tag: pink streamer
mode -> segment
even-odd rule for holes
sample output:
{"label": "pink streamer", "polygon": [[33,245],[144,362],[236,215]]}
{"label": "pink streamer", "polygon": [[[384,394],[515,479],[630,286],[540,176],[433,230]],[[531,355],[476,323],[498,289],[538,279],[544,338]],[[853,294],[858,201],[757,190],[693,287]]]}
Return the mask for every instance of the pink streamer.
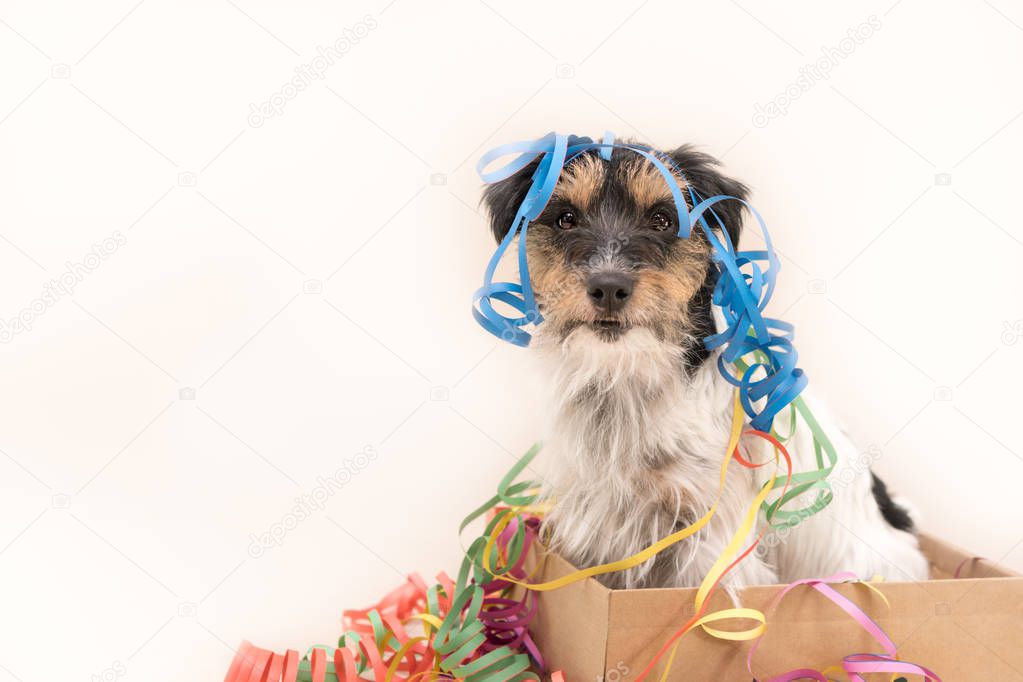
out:
{"label": "pink streamer", "polygon": [[[772,601],[767,610],[772,611],[788,593],[797,587],[804,585],[814,588],[847,613],[880,644],[886,653],[861,653],[848,655],[842,659],[842,667],[852,682],[866,682],[860,674],[887,673],[899,673],[923,676],[927,682],[941,682],[940,678],[927,668],[914,663],[897,660],[896,646],[884,630],[858,606],[832,588],[828,583],[858,582],[858,576],[848,572],[843,572],[821,579],[807,579],[796,581],[785,587]],[[766,679],[761,682],[792,682],[809,679],[821,682],[828,682],[828,678],[815,669],[802,668],[789,671],[780,675]],[[753,657],[763,636],[754,642],[747,657],[747,669],[753,676]]]}

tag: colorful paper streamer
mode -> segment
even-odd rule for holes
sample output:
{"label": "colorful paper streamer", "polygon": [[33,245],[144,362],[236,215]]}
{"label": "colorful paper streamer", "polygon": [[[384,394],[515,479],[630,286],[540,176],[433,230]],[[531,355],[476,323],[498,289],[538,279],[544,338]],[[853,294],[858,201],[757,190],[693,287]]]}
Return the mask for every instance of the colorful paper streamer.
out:
{"label": "colorful paper streamer", "polygon": [[[598,144],[587,138],[551,133],[538,140],[504,145],[486,153],[477,167],[484,182],[500,182],[538,160],[529,189],[508,232],[486,268],[483,286],[474,293],[473,317],[488,331],[518,345],[528,345],[531,336],[523,327],[543,322],[531,288],[525,244],[529,223],[542,213],[565,164],[577,155],[594,149],[607,160],[616,148],[644,157],[662,174],[673,196],[679,218],[679,238],[686,238],[699,225],[711,245],[719,275],[712,298],[724,315],[726,329],[704,340],[708,349],[719,349],[719,371],[735,388],[731,436],[719,474],[719,499],[732,460],[747,468],[759,468],[773,462],[754,463],[739,450],[742,437],[767,441],[774,450],[775,473],[759,490],[726,548],[697,589],[694,614],[666,642],[635,680],[642,682],[668,653],[660,679],[668,677],[680,637],[698,628],[715,637],[733,641],[755,640],[746,663],[750,668],[768,619],[756,609],[733,608],[707,613],[707,604],[727,573],[752,552],[768,528],[796,524],[825,508],[833,496],[827,480],[837,460],[834,448],[799,394],[808,382],[797,361],[791,325],[762,315],[774,289],[779,264],[764,222],[752,206],[743,201],[760,226],[767,247],[762,251],[736,251],[713,207],[736,197],[720,196],[703,199],[684,182],[684,171],[657,151],[635,144],[616,144],[610,132]],[[224,682],[417,682],[421,680],[463,680],[467,682],[521,682],[538,679],[545,664],[527,629],[537,610],[536,592],[555,589],[586,578],[634,567],[697,532],[715,515],[717,500],[698,521],[629,557],[542,583],[533,583],[523,564],[538,535],[543,509],[537,505],[537,483],[516,480],[540,449],[534,445],[499,483],[497,493],[467,516],[458,529],[460,535],[473,521],[488,516],[483,534],[470,542],[456,580],[441,572],[431,585],[415,574],[371,608],[343,612],[344,631],[335,646],[314,645],[302,656],[293,649],[280,654],[242,642]],[[840,664],[851,682],[864,682],[862,675],[882,672],[909,674],[940,682],[936,674],[922,666],[898,660],[893,642],[864,611],[827,585],[851,577],[843,574],[819,580],[798,581],[781,590],[774,605],[799,585],[811,586],[844,610],[879,642],[884,653],[850,654]],[[814,471],[794,472],[785,444],[801,417],[813,435],[817,465]],[[521,282],[492,282],[498,263],[517,236]],[[802,667],[763,682],[788,682],[800,679],[829,680],[822,672]],[[814,501],[800,509],[786,509],[797,497],[816,489]],[[774,418],[789,408],[788,436],[775,430]],[[517,158],[495,171],[484,170],[492,162],[513,153]],[[496,311],[493,301],[511,306],[520,316],[508,317]],[[743,550],[762,510],[766,523]],[[721,629],[726,621],[754,622],[744,629]],[[563,674],[553,671],[552,682],[565,682]],[[682,178],[690,201],[684,197],[677,178]],[[520,598],[512,597],[516,587],[525,587]],[[717,223],[717,233],[708,223],[707,214]],[[777,474],[784,462],[785,476]]]}

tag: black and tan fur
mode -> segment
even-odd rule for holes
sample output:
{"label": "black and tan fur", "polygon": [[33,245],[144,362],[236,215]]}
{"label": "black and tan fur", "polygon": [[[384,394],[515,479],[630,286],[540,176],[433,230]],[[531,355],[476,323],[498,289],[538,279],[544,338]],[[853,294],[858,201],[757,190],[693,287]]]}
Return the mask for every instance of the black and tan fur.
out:
{"label": "black and tan fur", "polygon": [[[679,238],[676,208],[664,177],[644,158],[618,148],[607,161],[594,151],[568,162],[543,213],[528,226],[527,249],[533,286],[544,321],[537,329],[534,346],[550,377],[552,422],[546,438],[546,458],[550,465],[543,494],[555,502],[546,523],[553,546],[580,567],[620,559],[689,524],[707,511],[714,499],[731,420],[732,388],[719,374],[701,340],[717,331],[711,296],[717,273],[706,234],[695,228],[688,239]],[[728,580],[731,587],[815,576],[842,570],[904,578],[924,578],[927,567],[908,528],[909,519],[865,470],[856,474],[828,509],[800,524],[780,542],[740,563]],[[746,471],[729,475],[715,516],[700,533],[635,568],[601,578],[613,587],[693,585],[711,568],[763,480]],[[662,155],[668,165],[679,170],[672,182],[703,197],[725,194],[745,200],[748,188],[720,172],[716,160],[685,145]],[[530,185],[535,164],[484,191],[494,237],[504,238]],[[731,242],[738,244],[742,222],[741,203],[730,200],[715,207]],[[805,429],[794,434],[790,447],[797,467],[814,467],[813,443]],[[839,451],[840,464],[856,461],[856,451],[838,430],[826,425]],[[744,444],[760,461],[771,457],[759,441]]]}

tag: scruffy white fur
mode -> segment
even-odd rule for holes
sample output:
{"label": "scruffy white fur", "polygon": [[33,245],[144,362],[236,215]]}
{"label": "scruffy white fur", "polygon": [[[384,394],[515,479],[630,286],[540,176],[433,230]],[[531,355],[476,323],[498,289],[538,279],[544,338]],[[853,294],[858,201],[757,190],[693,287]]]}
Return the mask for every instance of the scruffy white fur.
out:
{"label": "scruffy white fur", "polygon": [[[714,355],[690,373],[685,371],[681,347],[661,341],[645,328],[633,328],[615,342],[605,342],[583,325],[564,338],[541,328],[534,343],[551,387],[551,423],[545,445],[545,494],[555,502],[546,522],[553,547],[576,565],[589,566],[624,558],[700,518],[713,502],[730,432],[733,394],[731,386],[719,375]],[[733,568],[723,583],[731,588],[828,575],[847,570],[867,579],[877,574],[892,580],[926,579],[928,568],[914,535],[894,529],[882,517],[871,491],[871,475],[851,443],[812,400],[812,410],[835,446],[839,459],[832,477],[835,499],[827,509],[794,527],[769,533],[758,549]],[[703,530],[636,568],[602,577],[605,583],[615,588],[697,586],[724,549],[769,471],[753,472],[733,462],[717,513]],[[787,444],[796,472],[817,467],[809,428],[799,420],[797,432]],[[759,463],[773,456],[770,446],[759,438],[747,437],[743,443],[747,453]],[[812,492],[792,503],[790,509],[808,505]],[[779,428],[786,429],[788,420],[779,419]]]}

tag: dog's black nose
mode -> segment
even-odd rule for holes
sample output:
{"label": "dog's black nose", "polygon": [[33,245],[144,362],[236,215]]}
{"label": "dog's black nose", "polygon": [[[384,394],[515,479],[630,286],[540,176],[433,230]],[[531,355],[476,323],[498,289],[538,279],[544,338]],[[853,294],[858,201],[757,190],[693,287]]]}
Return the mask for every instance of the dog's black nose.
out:
{"label": "dog's black nose", "polygon": [[605,272],[592,275],[587,279],[587,292],[590,299],[599,310],[610,312],[616,312],[622,309],[633,293],[633,278],[626,273],[610,272]]}

